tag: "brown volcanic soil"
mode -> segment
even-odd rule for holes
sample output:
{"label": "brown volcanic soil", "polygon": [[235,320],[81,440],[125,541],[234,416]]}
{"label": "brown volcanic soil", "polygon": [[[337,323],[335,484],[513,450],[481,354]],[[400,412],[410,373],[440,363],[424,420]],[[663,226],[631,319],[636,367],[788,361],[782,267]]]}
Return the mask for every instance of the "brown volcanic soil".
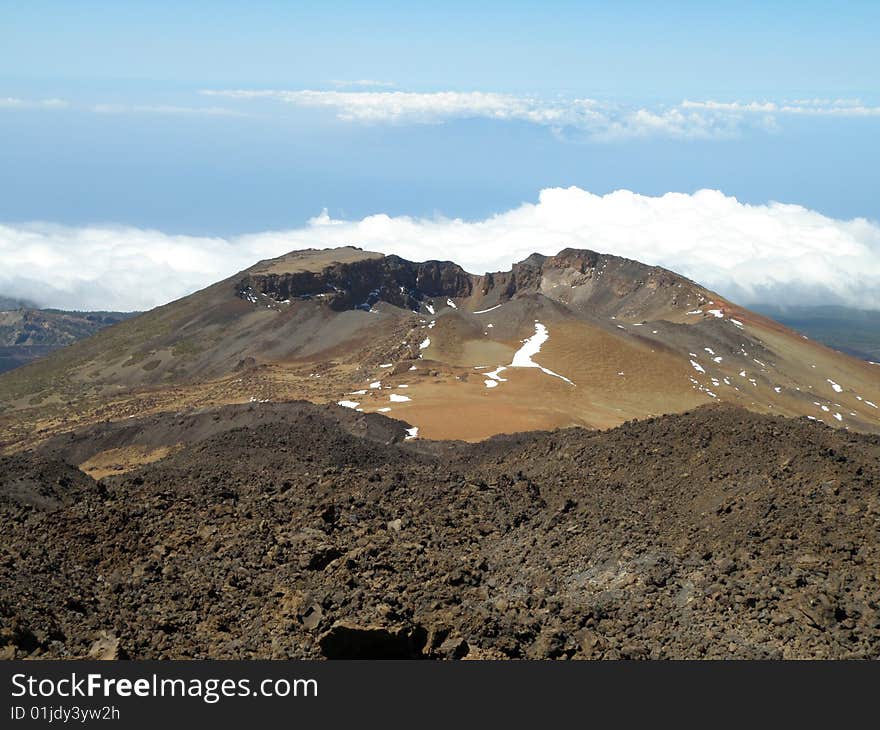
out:
{"label": "brown volcanic soil", "polygon": [[[133,472],[95,482],[59,459],[64,447],[0,458],[0,657],[389,657],[393,656],[549,658],[832,657],[876,658],[880,652],[880,489],[880,439],[720,405],[624,425],[605,433],[578,429],[500,437],[478,444],[398,440],[403,423],[341,410],[293,403],[283,420],[249,418],[232,409],[220,420],[245,426],[228,430],[207,428],[177,453]],[[105,448],[126,443],[111,427],[102,437]]]}

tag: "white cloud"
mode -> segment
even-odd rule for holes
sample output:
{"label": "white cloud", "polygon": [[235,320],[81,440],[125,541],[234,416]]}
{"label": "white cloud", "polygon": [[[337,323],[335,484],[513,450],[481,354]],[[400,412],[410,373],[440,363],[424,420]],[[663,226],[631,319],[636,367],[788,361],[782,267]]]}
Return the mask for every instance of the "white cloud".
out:
{"label": "white cloud", "polygon": [[729,136],[736,131],[725,114],[684,110],[677,107],[666,107],[653,110],[633,108],[587,98],[548,101],[533,97],[487,92],[460,92],[450,91],[425,93],[398,91],[233,90],[203,90],[202,95],[227,98],[242,101],[273,100],[300,107],[323,108],[333,111],[339,119],[351,122],[406,124],[438,124],[457,119],[483,118],[499,121],[522,121],[559,130],[576,130],[597,141],[657,136],[680,138],[711,138]]}
{"label": "white cloud", "polygon": [[566,115],[573,119],[579,112],[577,106],[584,100],[576,100],[568,105],[549,105],[532,98],[489,92],[459,92],[451,91],[424,93],[397,91],[327,91],[305,90],[295,91],[273,90],[204,90],[202,95],[226,97],[240,100],[273,99],[301,107],[326,108],[336,111],[339,118],[350,121],[373,122],[437,123],[456,118],[520,119],[542,124],[557,123]]}
{"label": "white cloud", "polygon": [[25,99],[13,97],[0,97],[0,108],[13,109],[43,109],[47,110],[68,108],[69,104],[67,101],[55,98],[43,99]]}
{"label": "white cloud", "polygon": [[779,108],[777,104],[770,102],[752,102],[742,103],[738,102],[696,101],[684,100],[681,104],[681,108],[690,109],[707,110],[716,112],[745,113],[772,113],[778,111]]}
{"label": "white cloud", "polygon": [[616,254],[673,269],[745,305],[759,301],[781,303],[842,303],[857,307],[880,309],[880,224],[863,219],[837,220],[793,204],[746,205],[717,191],[702,190],[693,194],[671,193],[655,198],[622,190],[601,196],[574,187],[541,190],[539,200],[481,220],[396,218],[378,214],[356,221],[335,220],[323,213],[301,229],[219,238],[168,235],[158,231],[118,227],[66,227],[43,224],[0,226],[0,293],[38,300],[42,305],[90,309],[142,309],[161,304],[244,269],[257,261],[293,250],[353,244],[418,260],[439,258],[455,260],[474,273],[504,269],[535,251],[550,255],[567,246]]}
{"label": "white cloud", "polygon": [[559,132],[577,132],[594,142],[653,137],[680,139],[720,139],[734,137],[750,127],[775,132],[779,127],[777,118],[788,116],[831,116],[843,118],[880,116],[880,107],[867,106],[857,99],[804,99],[787,102],[762,101],[734,102],[685,100],[678,104],[657,105],[651,108],[585,98],[545,100],[537,97],[485,92],[455,92],[276,90],[203,90],[200,94],[243,101],[273,100],[299,107],[329,109],[340,119],[350,122],[408,124],[439,124],[455,119],[481,118],[504,121],[517,120],[549,127]]}
{"label": "white cloud", "polygon": [[[585,98],[545,98],[493,92],[460,91],[418,92],[379,89],[392,86],[392,82],[362,79],[353,81],[335,80],[327,82],[338,90],[221,89],[199,91],[204,96],[223,98],[238,102],[273,101],[300,108],[327,109],[341,120],[352,123],[385,124],[441,124],[458,119],[486,119],[498,121],[518,121],[550,128],[558,137],[602,142],[654,138],[707,140],[733,138],[748,130],[779,131],[779,119],[795,117],[880,118],[880,106],[871,106],[858,99],[799,99],[787,101],[748,101],[684,100],[679,103],[643,106]],[[27,99],[0,96],[0,109],[80,109],[102,114],[145,114],[223,116],[247,116],[240,108],[162,104],[134,104],[98,103],[91,105],[74,105],[62,99]]]}
{"label": "white cloud", "polygon": [[723,112],[740,115],[746,114],[795,115],[853,117],[880,116],[880,107],[866,105],[857,99],[803,99],[780,103],[766,101],[762,102],[744,102],[691,101],[686,99],[681,105],[685,109],[718,112]]}

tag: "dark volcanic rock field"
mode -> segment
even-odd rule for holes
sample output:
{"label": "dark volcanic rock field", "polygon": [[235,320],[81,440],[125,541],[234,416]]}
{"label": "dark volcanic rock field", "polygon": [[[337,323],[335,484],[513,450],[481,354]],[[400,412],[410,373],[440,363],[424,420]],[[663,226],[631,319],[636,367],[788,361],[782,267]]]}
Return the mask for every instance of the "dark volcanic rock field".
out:
{"label": "dark volcanic rock field", "polygon": [[215,433],[152,465],[96,483],[48,452],[0,459],[0,657],[246,658],[395,657],[458,658],[876,658],[880,652],[880,438],[837,431],[806,421],[764,417],[733,408],[709,407],[596,432],[577,429],[497,438],[478,444],[400,440],[394,427],[356,434],[326,408],[301,406],[294,418]]}

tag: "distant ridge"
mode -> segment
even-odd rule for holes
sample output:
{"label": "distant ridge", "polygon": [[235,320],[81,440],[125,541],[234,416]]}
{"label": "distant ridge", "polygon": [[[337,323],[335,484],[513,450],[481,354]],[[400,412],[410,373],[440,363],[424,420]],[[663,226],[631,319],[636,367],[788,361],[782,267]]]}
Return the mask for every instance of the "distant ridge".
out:
{"label": "distant ridge", "polygon": [[755,310],[815,339],[833,348],[866,360],[880,362],[880,311],[862,310],[841,306],[804,306],[782,307],[766,304],[755,305]]}

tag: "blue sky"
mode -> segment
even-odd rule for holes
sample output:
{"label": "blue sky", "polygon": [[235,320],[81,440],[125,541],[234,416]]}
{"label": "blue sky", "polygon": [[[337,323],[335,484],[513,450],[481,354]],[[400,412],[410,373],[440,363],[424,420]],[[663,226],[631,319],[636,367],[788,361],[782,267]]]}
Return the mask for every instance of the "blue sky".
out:
{"label": "blue sky", "polygon": [[[491,92],[548,100],[590,97],[636,108],[679,104],[683,99],[738,102],[852,98],[873,106],[878,98],[880,3],[481,3],[442,3],[48,2],[12,0],[1,8],[0,97],[28,100],[62,99],[66,109],[0,109],[0,220],[49,220],[68,223],[114,221],[181,231],[219,234],[298,224],[325,207],[338,214],[361,216],[371,212],[482,216],[533,198],[541,187],[574,184],[599,193],[623,187],[648,194],[713,187],[747,201],[793,201],[835,216],[879,218],[880,118],[785,118],[774,132],[746,129],[724,139],[671,139],[662,136],[600,143],[566,138],[543,126],[515,120],[450,119],[441,124],[372,124],[339,122],[333,110],[292,108],[282,103],[244,103],[200,97],[203,89],[340,89],[333,81],[379,80],[389,86],[347,87],[348,91]],[[222,106],[249,116],[231,117],[148,112],[148,107],[195,107]],[[131,107],[133,111],[99,114],[85,110],[96,105]]]}
{"label": "blue sky", "polygon": [[121,81],[135,79],[174,84],[314,84],[329,78],[361,77],[393,80],[406,87],[621,94],[625,95],[791,93],[826,91],[850,94],[873,90],[876,84],[876,29],[880,14],[875,2],[674,2],[440,2],[254,2],[163,0],[116,2],[8,0],[2,4],[6,73],[24,78]]}
{"label": "blue sky", "polygon": [[226,238],[259,231],[303,228],[325,208],[333,219],[356,221],[372,214],[480,221],[537,201],[542,189],[575,187],[601,196],[621,189],[652,197],[714,188],[744,204],[791,203],[836,220],[880,219],[880,43],[880,3],[755,2],[495,3],[320,2],[61,2],[6,0],[0,7],[0,216],[10,250],[24,244],[23,226],[38,222],[78,229],[97,224]]}

